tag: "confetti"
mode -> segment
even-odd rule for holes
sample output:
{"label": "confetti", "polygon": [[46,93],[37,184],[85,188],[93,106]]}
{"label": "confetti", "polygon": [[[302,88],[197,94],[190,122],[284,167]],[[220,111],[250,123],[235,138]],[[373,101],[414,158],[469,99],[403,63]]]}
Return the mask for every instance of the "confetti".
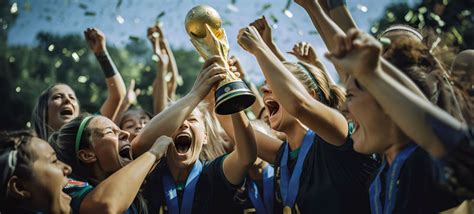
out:
{"label": "confetti", "polygon": [[15,57],[11,56],[8,58],[9,63],[14,63],[16,61]]}
{"label": "confetti", "polygon": [[86,4],[80,3],[79,5],[79,9],[80,8],[84,10],[86,10],[88,8]]}
{"label": "confetti", "polygon": [[15,90],[17,93],[21,92],[21,87],[19,86],[17,86]]}
{"label": "confetti", "polygon": [[54,68],[58,68],[62,65],[62,61],[60,60],[59,60],[57,61],[56,61],[54,66],[56,67]]}
{"label": "confetti", "polygon": [[86,83],[88,80],[89,79],[85,76],[79,76],[77,80],[79,83]]}
{"label": "confetti", "polygon": [[71,56],[72,56],[72,57],[75,62],[79,62],[80,58],[78,54],[75,52],[73,52]]}
{"label": "confetti", "polygon": [[31,128],[31,122],[27,122],[26,125],[28,128]]}
{"label": "confetti", "polygon": [[95,16],[96,14],[96,12],[91,11],[87,11],[83,14],[86,16]]}
{"label": "confetti", "polygon": [[48,47],[48,51],[52,52],[53,50],[54,52],[55,45],[54,44],[50,44]]}
{"label": "confetti", "polygon": [[16,14],[18,11],[18,7],[16,2],[14,3],[13,3],[10,9],[10,13],[12,14]]}
{"label": "confetti", "polygon": [[116,20],[119,24],[123,24],[125,21],[125,20],[121,15],[117,15]]}
{"label": "confetti", "polygon": [[367,6],[361,4],[357,4],[357,9],[365,13],[369,10],[368,9]]}
{"label": "confetti", "polygon": [[284,9],[284,13],[288,18],[292,18],[293,16],[292,12],[287,9],[285,11]]}
{"label": "confetti", "polygon": [[239,8],[234,4],[228,4],[227,7],[228,10],[232,12],[239,12]]}

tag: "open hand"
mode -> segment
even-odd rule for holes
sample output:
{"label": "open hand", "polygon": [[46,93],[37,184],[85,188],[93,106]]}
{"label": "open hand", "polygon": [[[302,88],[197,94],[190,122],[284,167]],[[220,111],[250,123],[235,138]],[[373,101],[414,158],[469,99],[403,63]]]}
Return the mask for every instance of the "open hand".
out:
{"label": "open hand", "polygon": [[104,33],[99,30],[100,29],[94,28],[87,28],[84,32],[84,34],[86,41],[88,44],[91,50],[96,54],[107,51],[106,50],[106,39]]}
{"label": "open hand", "polygon": [[199,73],[191,90],[191,92],[198,96],[200,99],[204,99],[208,95],[210,91],[218,82],[222,80],[226,77],[226,73],[225,68],[221,66],[224,62],[220,56],[215,56],[205,61],[202,71]]}
{"label": "open hand", "polygon": [[171,148],[174,147],[173,139],[167,136],[163,135],[157,139],[149,150],[149,152],[150,152],[155,155],[157,159],[160,159],[165,156],[166,152]]}
{"label": "open hand", "polygon": [[294,55],[297,59],[306,63],[315,65],[318,60],[319,60],[315,51],[311,45],[307,42],[300,42],[296,44],[295,44],[291,52],[287,52],[290,54]]}
{"label": "open hand", "polygon": [[246,77],[246,73],[244,69],[242,67],[239,60],[236,56],[231,56],[229,60],[228,61],[229,66],[231,71],[234,72],[238,73],[238,77],[242,78],[240,79],[245,79]]}

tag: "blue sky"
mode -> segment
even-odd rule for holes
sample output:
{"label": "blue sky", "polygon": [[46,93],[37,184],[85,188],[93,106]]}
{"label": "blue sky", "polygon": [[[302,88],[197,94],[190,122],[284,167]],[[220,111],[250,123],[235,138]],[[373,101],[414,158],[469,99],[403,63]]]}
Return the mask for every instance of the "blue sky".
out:
{"label": "blue sky", "polygon": [[[34,44],[36,34],[41,31],[51,32],[57,34],[66,34],[71,33],[80,34],[88,27],[99,27],[106,35],[108,45],[122,46],[129,41],[129,36],[146,38],[146,28],[154,23],[158,14],[165,12],[161,19],[163,23],[166,36],[174,48],[193,48],[184,29],[184,18],[189,9],[198,4],[206,4],[215,8],[224,20],[232,22],[225,27],[230,46],[231,53],[239,57],[252,79],[256,82],[262,81],[263,77],[254,58],[243,50],[236,42],[237,31],[264,14],[270,22],[271,13],[278,19],[278,23],[274,26],[273,34],[278,44],[283,51],[291,50],[294,43],[301,41],[310,42],[317,50],[321,58],[326,49],[319,35],[309,34],[315,29],[305,11],[295,3],[291,4],[289,10],[293,16],[291,18],[282,12],[287,2],[286,0],[236,0],[235,5],[231,5],[231,0],[95,0],[28,0],[10,1],[12,3],[16,2],[18,7],[18,17],[15,24],[9,31],[8,45],[25,44]],[[354,1],[348,0],[348,5],[359,27],[365,30],[369,29],[373,21],[382,16],[385,8],[392,0],[358,0]],[[323,60],[330,70],[332,76],[336,78],[334,70],[326,60]],[[264,5],[269,3],[273,5],[269,8],[263,11]],[[93,12],[94,16],[86,16],[85,12]],[[288,59],[295,59],[289,55]],[[120,6],[116,7],[120,1]]]}

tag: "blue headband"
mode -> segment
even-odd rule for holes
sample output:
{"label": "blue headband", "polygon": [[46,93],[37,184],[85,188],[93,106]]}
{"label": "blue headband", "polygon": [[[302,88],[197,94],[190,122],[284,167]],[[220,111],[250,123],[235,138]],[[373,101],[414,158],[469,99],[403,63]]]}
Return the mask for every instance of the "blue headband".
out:
{"label": "blue headband", "polygon": [[303,71],[309,76],[312,81],[316,86],[316,91],[319,98],[321,102],[323,102],[325,104],[329,105],[329,104],[322,93],[318,84],[315,77],[301,62],[297,62],[297,65],[302,68]]}

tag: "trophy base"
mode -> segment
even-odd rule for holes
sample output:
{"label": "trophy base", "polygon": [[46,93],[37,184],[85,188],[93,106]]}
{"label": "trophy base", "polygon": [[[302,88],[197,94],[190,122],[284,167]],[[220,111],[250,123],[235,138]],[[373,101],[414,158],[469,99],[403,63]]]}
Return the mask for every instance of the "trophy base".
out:
{"label": "trophy base", "polygon": [[216,108],[216,113],[222,115],[226,115],[236,113],[245,109],[251,106],[255,102],[256,98],[248,88],[246,84],[240,80],[236,80],[238,81],[233,81],[225,84],[216,89],[215,96],[216,103],[215,110]]}

